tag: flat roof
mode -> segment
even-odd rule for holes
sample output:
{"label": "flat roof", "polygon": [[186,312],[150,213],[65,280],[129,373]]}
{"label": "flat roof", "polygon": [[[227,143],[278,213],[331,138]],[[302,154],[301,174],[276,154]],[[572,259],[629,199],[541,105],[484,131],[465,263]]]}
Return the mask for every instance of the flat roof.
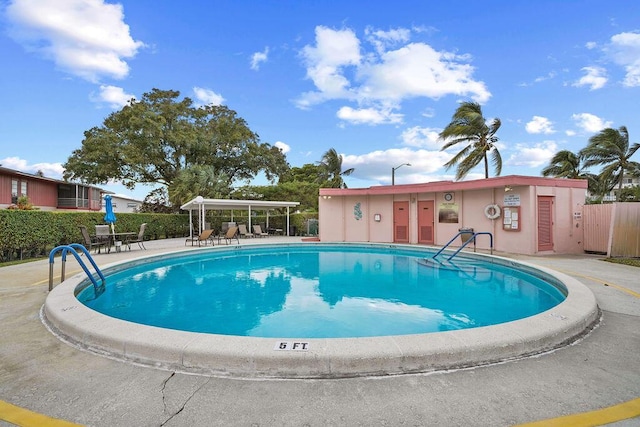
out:
{"label": "flat roof", "polygon": [[472,190],[491,188],[496,188],[504,186],[537,186],[577,188],[586,190],[588,186],[587,179],[574,179],[541,177],[512,175],[497,177],[484,179],[463,181],[442,181],[412,184],[374,186],[366,188],[349,188],[345,189],[335,188],[320,188],[319,192],[320,196],[327,195],[337,196],[368,195],[407,194],[412,193],[445,192]]}
{"label": "flat roof", "polygon": [[247,209],[261,209],[266,210],[287,207],[295,207],[300,205],[300,202],[282,201],[252,200],[219,199],[210,199],[197,197],[192,200],[184,204],[180,208],[183,210],[198,210],[203,204],[206,210],[224,210]]}

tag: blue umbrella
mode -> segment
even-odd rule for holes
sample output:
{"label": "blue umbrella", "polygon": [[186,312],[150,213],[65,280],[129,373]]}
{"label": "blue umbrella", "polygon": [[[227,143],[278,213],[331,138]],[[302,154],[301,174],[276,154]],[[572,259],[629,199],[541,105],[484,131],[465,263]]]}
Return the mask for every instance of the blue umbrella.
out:
{"label": "blue umbrella", "polygon": [[112,202],[112,198],[110,195],[106,195],[105,198],[105,207],[106,213],[104,217],[104,221],[110,224],[111,224],[112,231],[115,235],[115,231],[114,224],[116,221],[116,217],[113,210]]}

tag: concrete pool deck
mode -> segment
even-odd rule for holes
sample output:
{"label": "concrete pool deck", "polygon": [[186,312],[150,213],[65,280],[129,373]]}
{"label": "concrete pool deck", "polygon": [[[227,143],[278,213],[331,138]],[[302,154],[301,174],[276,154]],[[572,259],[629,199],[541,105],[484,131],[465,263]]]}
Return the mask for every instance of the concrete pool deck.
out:
{"label": "concrete pool deck", "polygon": [[[542,355],[493,365],[425,374],[337,379],[282,380],[278,379],[239,379],[188,374],[140,366],[81,351],[58,340],[41,323],[39,313],[47,294],[48,261],[40,261],[0,269],[0,400],[49,416],[87,425],[370,425],[374,424],[449,425],[511,425],[595,410],[633,400],[640,396],[640,297],[640,271],[636,268],[606,263],[597,256],[552,256],[532,257],[498,254],[562,272],[584,283],[595,295],[602,312],[602,323],[585,338],[570,346]],[[100,266],[125,259],[184,248],[184,238],[148,243],[149,250],[96,255],[95,260]],[[74,261],[68,259],[67,277],[78,270]],[[301,241],[294,238],[270,238],[263,241]],[[55,275],[61,272],[56,264]]]}
{"label": "concrete pool deck", "polygon": [[[286,338],[263,338],[206,334],[159,328],[130,322],[103,315],[79,303],[74,294],[79,285],[88,281],[82,272],[55,287],[46,300],[42,313],[45,324],[60,338],[74,346],[128,361],[176,372],[248,378],[342,378],[346,377],[419,373],[489,364],[552,350],[581,338],[597,325],[600,315],[593,293],[583,284],[567,275],[531,265],[517,264],[519,269],[531,269],[534,275],[546,274],[548,281],[557,281],[569,294],[560,304],[540,314],[497,325],[436,333],[360,338],[299,339]],[[190,249],[172,253],[179,255],[207,252],[239,255],[259,245],[240,245]],[[464,254],[464,258],[477,256],[482,262],[510,266],[515,262],[505,258],[474,254]],[[167,259],[172,266],[172,254],[133,258],[131,264],[138,265],[160,259]],[[461,268],[453,265],[435,263],[430,267],[414,266],[437,274],[439,268]],[[277,243],[278,247],[318,246],[323,244],[317,243]],[[347,247],[385,248],[390,245],[346,243]],[[492,274],[486,267],[473,279],[479,283]],[[104,267],[105,274],[121,266],[115,263]],[[263,247],[272,240],[254,239],[250,243],[258,243]],[[470,276],[463,268],[457,274]],[[416,246],[398,245],[415,250]],[[428,257],[432,251],[422,256]]]}

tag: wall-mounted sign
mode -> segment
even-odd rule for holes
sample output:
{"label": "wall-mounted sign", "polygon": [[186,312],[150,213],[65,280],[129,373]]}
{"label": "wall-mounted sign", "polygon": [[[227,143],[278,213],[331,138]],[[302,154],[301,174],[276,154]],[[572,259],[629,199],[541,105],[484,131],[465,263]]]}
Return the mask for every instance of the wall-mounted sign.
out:
{"label": "wall-mounted sign", "polygon": [[453,193],[445,193],[444,195],[444,199],[446,202],[450,202],[453,201],[454,195]]}
{"label": "wall-mounted sign", "polygon": [[458,205],[454,203],[441,203],[439,207],[438,218],[439,223],[458,223],[459,219]]}
{"label": "wall-mounted sign", "polygon": [[504,201],[503,205],[506,206],[520,206],[520,195],[518,194],[505,194],[504,197]]}
{"label": "wall-mounted sign", "polygon": [[520,231],[520,207],[503,207],[503,230],[508,231]]}

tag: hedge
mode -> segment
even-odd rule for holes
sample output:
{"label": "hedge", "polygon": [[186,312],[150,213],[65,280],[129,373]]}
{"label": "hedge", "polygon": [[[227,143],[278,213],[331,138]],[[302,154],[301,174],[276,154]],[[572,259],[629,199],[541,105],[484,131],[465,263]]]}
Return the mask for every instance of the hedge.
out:
{"label": "hedge", "polygon": [[[0,210],[0,262],[9,261],[17,258],[21,259],[46,256],[50,250],[57,246],[72,243],[82,243],[83,241],[79,226],[84,225],[93,235],[96,224],[104,224],[104,212],[73,212],[30,210]],[[138,231],[142,223],[147,223],[145,236],[150,239],[181,237],[189,234],[189,218],[187,214],[123,213],[118,213],[115,227],[117,231]]]}
{"label": "hedge", "polygon": [[[96,224],[104,224],[104,212],[79,212],[0,209],[0,262],[46,256],[50,250],[57,246],[72,243],[83,243],[79,225],[85,225],[92,235]],[[125,213],[117,213],[116,231],[123,232],[138,231],[142,223],[147,223],[145,238],[152,240],[189,236],[189,214]],[[307,220],[317,218],[317,213],[290,214],[290,234],[307,235]],[[206,221],[215,229],[219,230],[222,223],[231,221],[231,212],[207,211]],[[269,215],[269,228],[286,229],[286,215],[282,214]],[[248,224],[248,211],[234,211],[233,222]],[[254,215],[251,220],[252,224],[260,224],[266,228],[266,215]],[[311,226],[311,232],[315,234],[318,228]],[[197,221],[195,214],[193,221]]]}

